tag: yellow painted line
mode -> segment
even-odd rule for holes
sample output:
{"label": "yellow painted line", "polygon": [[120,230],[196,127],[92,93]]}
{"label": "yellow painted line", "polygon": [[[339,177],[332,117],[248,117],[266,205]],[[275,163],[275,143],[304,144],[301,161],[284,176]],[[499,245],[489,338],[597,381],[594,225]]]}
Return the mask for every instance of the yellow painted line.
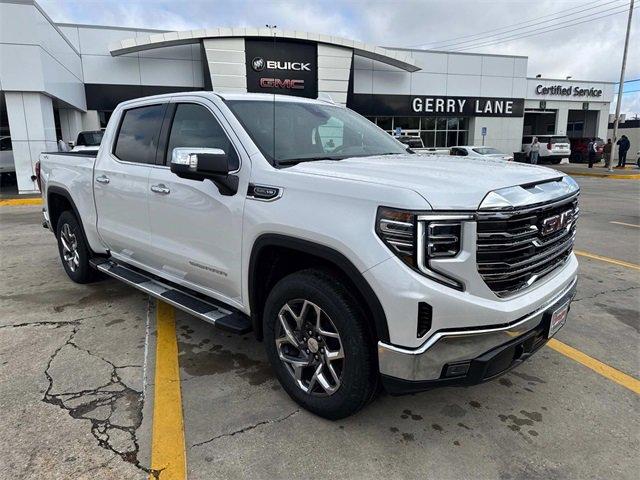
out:
{"label": "yellow painted line", "polygon": [[186,462],[184,428],[182,408],[175,320],[175,312],[173,307],[158,300],[156,317],[157,321],[157,337],[152,437],[151,468],[156,471],[162,471],[161,476],[162,480],[182,480],[186,478]]}
{"label": "yellow painted line", "polygon": [[640,265],[620,260],[615,259],[608,257],[577,250],[574,250],[574,253],[577,255],[592,259],[598,260],[609,263],[633,269],[640,270]]}
{"label": "yellow painted line", "polygon": [[609,223],[620,225],[632,227],[636,228],[640,228],[640,225],[631,224],[623,222],[612,221]]}
{"label": "yellow painted line", "polygon": [[37,205],[42,205],[42,198],[26,198],[22,199],[18,198],[16,199],[12,199],[0,200],[0,206],[16,206]]}
{"label": "yellow painted line", "polygon": [[597,373],[640,395],[640,380],[639,380],[597,360],[572,347],[552,338],[548,341],[547,346],[573,360],[591,369]]}
{"label": "yellow painted line", "polygon": [[566,173],[572,176],[580,176],[591,177],[604,178],[617,179],[636,180],[640,179],[640,174],[609,174],[599,173],[577,172],[571,172],[567,171]]}

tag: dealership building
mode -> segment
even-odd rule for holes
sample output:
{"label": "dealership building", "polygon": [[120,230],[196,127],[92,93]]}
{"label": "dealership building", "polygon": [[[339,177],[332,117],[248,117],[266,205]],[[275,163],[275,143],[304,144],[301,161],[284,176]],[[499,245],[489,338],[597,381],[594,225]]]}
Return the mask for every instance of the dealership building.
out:
{"label": "dealership building", "polygon": [[528,77],[527,57],[418,50],[370,45],[348,39],[316,33],[263,28],[211,28],[177,32],[88,25],[56,24],[34,0],[0,0],[0,136],[10,137],[20,194],[38,190],[31,177],[39,152],[57,150],[56,140],[74,141],[79,131],[103,128],[117,104],[124,100],[161,93],[200,90],[227,92],[261,92],[325,98],[354,109],[391,133],[401,130],[405,134],[421,136],[426,147],[484,144],[508,152],[521,151],[523,136],[557,134],[572,137],[606,137],[613,83],[605,82]]}

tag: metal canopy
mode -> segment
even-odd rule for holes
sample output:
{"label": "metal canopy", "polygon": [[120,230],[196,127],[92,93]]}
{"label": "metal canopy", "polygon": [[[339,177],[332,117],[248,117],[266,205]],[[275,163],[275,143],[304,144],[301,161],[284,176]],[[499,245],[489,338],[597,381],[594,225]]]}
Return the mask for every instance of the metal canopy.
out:
{"label": "metal canopy", "polygon": [[172,46],[198,43],[204,39],[213,38],[240,38],[255,37],[278,38],[311,41],[351,49],[356,55],[381,62],[409,72],[421,70],[414,62],[411,52],[390,50],[339,37],[296,31],[282,31],[265,28],[214,28],[174,32],[160,33],[117,41],[109,45],[111,55],[116,56],[159,48]]}

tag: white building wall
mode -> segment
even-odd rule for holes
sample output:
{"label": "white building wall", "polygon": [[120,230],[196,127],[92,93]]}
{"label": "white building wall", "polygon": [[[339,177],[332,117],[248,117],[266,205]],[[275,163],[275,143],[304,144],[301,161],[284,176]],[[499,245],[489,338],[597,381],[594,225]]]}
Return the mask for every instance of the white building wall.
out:
{"label": "white building wall", "polygon": [[[420,67],[420,71],[409,73],[391,66],[356,56],[354,60],[354,93],[388,95],[415,95],[438,96],[524,98],[527,90],[527,57],[487,55],[412,50],[411,54],[415,63]],[[481,128],[487,127],[486,144],[507,152],[520,151],[524,118],[520,117],[470,117],[468,143],[478,145],[482,143]]]}
{"label": "white building wall", "polygon": [[73,141],[74,143],[77,138],[78,133],[83,130],[82,125],[82,115],[79,111],[72,109],[59,109],[58,111],[59,115],[62,139],[66,143]]}
{"label": "white building wall", "polygon": [[346,105],[349,86],[349,79],[353,54],[352,49],[339,47],[325,44],[318,44],[317,49],[318,81],[318,93],[324,93],[330,95],[333,101],[342,105]]}
{"label": "white building wall", "polygon": [[145,37],[161,32],[156,30],[134,29],[111,27],[60,24],[59,27],[72,44],[76,45],[81,57],[84,83],[93,84],[103,84],[145,86],[163,86],[197,88],[203,88],[203,72],[199,45],[186,45],[159,48],[149,51],[114,57],[110,55],[109,44],[119,40],[140,37]]}
{"label": "white building wall", "polygon": [[57,150],[55,127],[52,102],[51,98],[41,93],[27,92],[5,92],[6,105],[10,128],[19,193],[33,193],[38,191],[37,186],[30,178],[34,171],[34,167],[41,152]]}
{"label": "white building wall", "polygon": [[0,87],[3,91],[26,92],[41,92],[83,111],[86,107],[82,79],[82,69],[80,55],[73,45],[34,2],[9,3],[1,2],[0,8]]}
{"label": "white building wall", "polygon": [[246,64],[245,42],[243,38],[212,38],[203,40],[204,49],[210,75],[211,84],[214,91],[234,93],[247,93]]}

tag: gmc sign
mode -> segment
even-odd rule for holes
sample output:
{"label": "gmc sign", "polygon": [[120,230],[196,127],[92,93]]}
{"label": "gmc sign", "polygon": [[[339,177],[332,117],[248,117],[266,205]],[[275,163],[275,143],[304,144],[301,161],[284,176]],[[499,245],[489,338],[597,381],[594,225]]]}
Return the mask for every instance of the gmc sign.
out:
{"label": "gmc sign", "polygon": [[268,78],[261,78],[259,83],[262,88],[292,89],[296,90],[300,90],[304,89],[304,80],[296,79],[290,79]]}
{"label": "gmc sign", "polygon": [[313,98],[317,98],[317,45],[310,43],[276,39],[276,41],[269,40],[247,39],[245,41],[247,84],[247,91],[257,93],[276,93]]}

